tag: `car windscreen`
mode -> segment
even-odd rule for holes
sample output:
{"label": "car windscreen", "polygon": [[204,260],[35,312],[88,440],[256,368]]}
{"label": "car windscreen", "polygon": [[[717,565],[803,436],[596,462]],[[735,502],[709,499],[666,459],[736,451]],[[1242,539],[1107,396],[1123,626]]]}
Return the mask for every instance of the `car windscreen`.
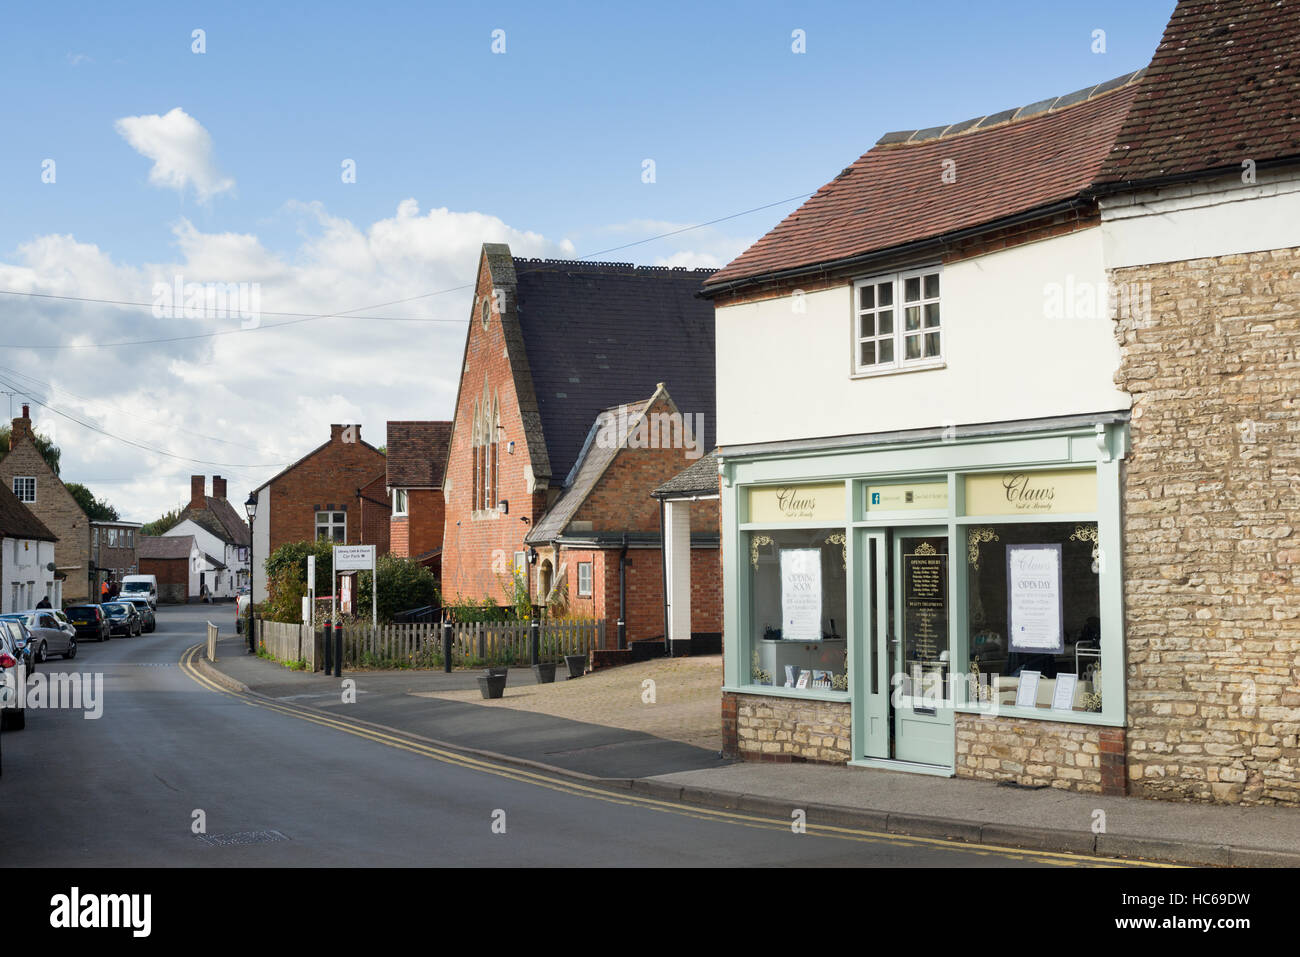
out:
{"label": "car windscreen", "polygon": [[122,590],[126,592],[145,592],[149,591],[151,586],[148,582],[138,581],[124,583]]}
{"label": "car windscreen", "polygon": [[122,603],[111,603],[102,606],[105,612],[111,616],[129,614],[130,606]]}

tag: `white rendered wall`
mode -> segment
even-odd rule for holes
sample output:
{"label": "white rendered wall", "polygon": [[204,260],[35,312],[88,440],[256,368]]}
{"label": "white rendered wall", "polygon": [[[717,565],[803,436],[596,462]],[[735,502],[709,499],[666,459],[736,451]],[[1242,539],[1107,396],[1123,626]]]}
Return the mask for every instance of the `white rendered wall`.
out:
{"label": "white rendered wall", "polygon": [[[803,295],[804,313],[795,312],[791,296],[716,309],[718,443],[728,445],[861,434],[1128,409],[1130,398],[1113,384],[1119,353],[1105,301],[1106,280],[1100,228],[1092,228],[942,267],[941,287],[945,367],[855,378],[851,370],[853,325],[852,284]],[[1053,309],[1063,305],[1064,317],[1053,317]]]}

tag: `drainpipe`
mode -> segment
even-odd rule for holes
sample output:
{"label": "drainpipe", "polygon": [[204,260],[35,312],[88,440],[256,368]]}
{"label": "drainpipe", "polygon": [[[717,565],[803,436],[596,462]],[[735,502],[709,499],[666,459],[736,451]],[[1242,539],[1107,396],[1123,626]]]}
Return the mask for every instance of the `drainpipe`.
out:
{"label": "drainpipe", "polygon": [[628,550],[627,535],[625,531],[622,541],[622,547],[619,559],[619,616],[617,624],[618,650],[626,650],[627,645],[626,638],[626,563]]}
{"label": "drainpipe", "polygon": [[661,571],[663,587],[664,630],[665,655],[672,658],[672,649],[669,630],[670,619],[669,604],[669,585],[667,568],[666,514],[665,501],[661,498],[659,502],[661,541]]}

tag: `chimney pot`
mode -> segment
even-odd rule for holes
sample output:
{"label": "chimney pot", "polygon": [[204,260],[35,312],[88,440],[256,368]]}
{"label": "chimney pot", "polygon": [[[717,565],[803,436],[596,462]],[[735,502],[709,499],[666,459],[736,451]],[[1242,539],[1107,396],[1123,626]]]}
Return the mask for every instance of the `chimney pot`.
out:
{"label": "chimney pot", "polygon": [[212,481],[213,488],[212,497],[219,499],[227,499],[227,481],[219,475],[214,475]]}

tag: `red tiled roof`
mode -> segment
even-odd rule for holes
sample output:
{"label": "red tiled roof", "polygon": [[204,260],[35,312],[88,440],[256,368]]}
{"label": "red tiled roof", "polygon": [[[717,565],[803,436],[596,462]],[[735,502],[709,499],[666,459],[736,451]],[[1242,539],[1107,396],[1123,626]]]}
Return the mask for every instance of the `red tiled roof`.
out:
{"label": "red tiled roof", "polygon": [[1099,183],[1133,182],[1226,167],[1240,167],[1245,159],[1260,161],[1300,156],[1300,4],[1291,0],[1182,0],[1172,15],[1126,121],[1098,178]]}
{"label": "red tiled roof", "polygon": [[[887,136],[741,255],[704,282],[706,291],[737,280],[754,278],[804,266],[830,264],[981,225],[1076,197],[1091,184],[1111,148],[1139,86],[1128,77],[1096,88],[975,121],[913,133]],[[955,162],[956,182],[942,181],[947,160]]]}
{"label": "red tiled roof", "polygon": [[451,421],[389,421],[387,425],[386,480],[388,486],[394,488],[441,488],[452,425]]}

